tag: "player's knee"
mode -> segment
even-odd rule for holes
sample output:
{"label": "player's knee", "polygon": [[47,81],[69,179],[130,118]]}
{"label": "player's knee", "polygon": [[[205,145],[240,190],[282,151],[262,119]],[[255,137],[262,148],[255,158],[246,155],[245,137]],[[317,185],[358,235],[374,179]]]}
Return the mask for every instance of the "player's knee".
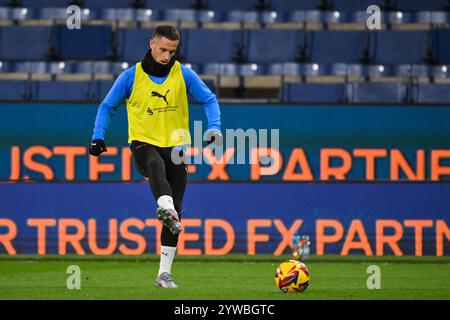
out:
{"label": "player's knee", "polygon": [[148,159],[147,159],[146,163],[147,171],[150,172],[154,171],[153,172],[161,170],[165,169],[164,168],[164,161],[160,158],[156,157],[152,157]]}

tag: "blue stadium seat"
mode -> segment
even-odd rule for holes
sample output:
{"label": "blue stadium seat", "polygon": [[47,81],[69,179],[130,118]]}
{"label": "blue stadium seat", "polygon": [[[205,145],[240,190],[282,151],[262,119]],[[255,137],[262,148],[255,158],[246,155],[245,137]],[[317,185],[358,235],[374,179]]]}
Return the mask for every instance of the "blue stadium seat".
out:
{"label": "blue stadium seat", "polygon": [[33,83],[32,90],[32,99],[39,101],[85,101],[90,99],[91,85],[89,82],[81,81],[37,81]]}
{"label": "blue stadium seat", "polygon": [[140,61],[145,55],[149,48],[149,44],[153,34],[154,29],[142,28],[127,28],[119,30],[119,51],[121,59],[128,62],[133,62]]}
{"label": "blue stadium seat", "polygon": [[48,64],[48,69],[49,73],[54,74],[65,74],[72,73],[74,72],[73,63],[68,63],[61,61],[59,62],[52,62]]}
{"label": "blue stadium seat", "polygon": [[74,72],[77,73],[112,73],[112,63],[108,61],[86,61],[82,62],[76,63],[74,65]]}
{"label": "blue stadium seat", "polygon": [[104,8],[130,8],[131,1],[129,0],[107,0],[109,1],[101,0],[85,0],[84,3],[84,7],[89,8],[103,9]]}
{"label": "blue stadium seat", "polygon": [[271,0],[269,9],[271,10],[283,12],[288,12],[304,10],[317,10],[318,8],[318,1],[316,0],[305,0],[301,1],[283,0]]}
{"label": "blue stadium seat", "polygon": [[136,12],[136,21],[141,21],[139,22],[148,21],[154,21],[160,19],[160,12],[156,10],[150,9],[137,9]]}
{"label": "blue stadium seat", "polygon": [[383,2],[379,0],[337,0],[333,1],[333,8],[334,10],[343,11],[362,11],[366,12],[368,7],[372,5],[376,5],[381,6],[379,5]]}
{"label": "blue stadium seat", "polygon": [[135,21],[136,19],[136,12],[134,9],[126,8],[108,8],[101,10],[101,16],[103,20],[122,21]]}
{"label": "blue stadium seat", "polygon": [[442,0],[425,0],[427,1],[421,0],[396,0],[395,5],[396,3],[396,10],[409,11],[440,11],[445,9],[444,5],[446,1]]}
{"label": "blue stadium seat", "polygon": [[440,84],[426,83],[422,83],[415,87],[413,94],[414,102],[419,103],[432,103],[441,104],[445,103],[446,104],[450,103],[450,92],[448,84]]}
{"label": "blue stadium seat", "polygon": [[277,75],[292,76],[296,76],[301,74],[301,64],[295,63],[276,63],[274,64],[270,64],[267,69],[267,74],[270,75]]}
{"label": "blue stadium seat", "polygon": [[329,68],[329,75],[336,76],[341,76],[358,77],[362,77],[367,75],[366,69],[367,69],[365,65],[357,64],[353,64],[338,63],[334,64],[331,64]]}
{"label": "blue stadium seat", "polygon": [[256,23],[260,21],[260,16],[259,12],[255,11],[248,11],[234,10],[230,10],[232,11],[227,11],[225,14],[224,21],[228,22],[247,23]]}
{"label": "blue stadium seat", "polygon": [[27,8],[35,8],[54,7],[64,7],[64,8],[68,6],[68,1],[62,0],[22,0],[21,2],[21,6]]}
{"label": "blue stadium seat", "polygon": [[435,38],[434,45],[433,45],[435,53],[438,63],[443,64],[450,63],[450,30],[448,29],[440,29],[438,30],[434,30],[434,40]]}
{"label": "blue stadium seat", "polygon": [[308,11],[296,11],[289,13],[288,21],[292,22],[303,23],[309,22],[312,23],[317,23],[322,22],[324,13],[320,11],[316,10],[310,10]]}
{"label": "blue stadium seat", "polygon": [[165,9],[193,9],[192,3],[195,1],[191,0],[163,0],[165,1],[157,0],[147,0],[146,3],[146,7],[148,8],[160,10]]}
{"label": "blue stadium seat", "polygon": [[340,103],[344,101],[345,95],[345,86],[342,84],[321,84],[299,83],[289,83],[283,85],[281,92],[282,101],[286,102],[307,103]]}
{"label": "blue stadium seat", "polygon": [[430,67],[426,65],[399,65],[397,66],[396,67],[396,74],[397,76],[406,77],[429,77],[431,76]]}
{"label": "blue stadium seat", "polygon": [[239,66],[238,64],[230,63],[208,63],[203,66],[203,74],[208,75],[214,75],[231,76],[235,76],[239,75]]}
{"label": "blue stadium seat", "polygon": [[[185,34],[185,38],[181,40],[185,43],[183,55],[185,61],[191,63],[210,63],[214,62],[219,63],[229,63],[234,62],[234,56],[236,52],[236,48],[241,42],[241,32],[237,30],[196,29],[188,29]],[[213,50],[205,50],[205,44]]]}
{"label": "blue stadium seat", "polygon": [[415,14],[415,22],[419,23],[438,24],[445,24],[449,21],[448,17],[448,13],[443,11],[433,11],[435,12],[427,11],[420,11]]}
{"label": "blue stadium seat", "polygon": [[55,45],[60,58],[64,60],[107,60],[112,50],[112,30],[111,26],[84,26],[78,30],[70,30],[64,25],[55,26]]}
{"label": "blue stadium seat", "polygon": [[15,72],[36,73],[44,73],[48,72],[48,64],[45,62],[42,61],[38,62],[18,62],[13,64],[12,71]]}
{"label": "blue stadium seat", "polygon": [[413,17],[412,13],[406,12],[402,12],[399,11],[395,12],[389,12],[385,14],[387,24],[394,24],[412,23],[413,21]]}
{"label": "blue stadium seat", "polygon": [[257,2],[256,0],[229,0],[225,1],[221,0],[208,0],[208,4],[207,8],[211,10],[218,11],[226,11],[239,10],[246,11],[257,10],[256,6]]}
{"label": "blue stadium seat", "polygon": [[0,73],[3,72],[11,72],[12,70],[12,63],[0,61]]}
{"label": "blue stadium seat", "polygon": [[65,20],[68,16],[66,9],[67,8],[41,8],[39,11],[39,19],[56,20]]}
{"label": "blue stadium seat", "polygon": [[11,15],[10,13],[11,9],[6,7],[0,7],[0,20],[4,20],[11,19],[10,15]]}
{"label": "blue stadium seat", "polygon": [[260,65],[252,63],[250,64],[240,64],[239,67],[239,75],[242,76],[253,76],[264,75],[267,73],[265,65]]}
{"label": "blue stadium seat", "polygon": [[20,101],[25,99],[26,98],[27,90],[28,85],[26,81],[6,80],[0,80],[0,101]]}
{"label": "blue stadium seat", "polygon": [[9,15],[9,19],[19,21],[36,18],[37,14],[37,9],[27,8],[11,8],[10,11]]}
{"label": "blue stadium seat", "polygon": [[361,31],[348,31],[344,32],[340,31],[317,31],[312,33],[311,42],[311,60],[318,63],[358,63],[363,51],[365,44],[365,32]]}
{"label": "blue stadium seat", "polygon": [[102,101],[106,96],[112,87],[114,83],[114,80],[98,80],[94,82],[94,99],[98,101]]}
{"label": "blue stadium seat", "polygon": [[[67,8],[61,8],[58,7],[54,8],[47,8],[35,9],[38,13],[39,19],[50,20],[65,20],[71,15],[75,12],[70,10],[67,14]],[[95,19],[100,17],[98,11],[94,9],[85,8],[81,10],[81,19],[82,21]]]}
{"label": "blue stadium seat", "polygon": [[29,61],[44,60],[49,47],[50,27],[42,26],[25,27],[17,26],[6,26],[0,28],[0,60],[19,61]]}
{"label": "blue stadium seat", "polygon": [[326,23],[341,23],[350,22],[350,16],[348,12],[332,11],[327,11],[326,13],[325,11],[322,17],[322,21]]}
{"label": "blue stadium seat", "polygon": [[375,78],[380,77],[390,77],[394,76],[394,71],[392,66],[388,65],[368,65],[367,68],[366,74],[367,76]]}
{"label": "blue stadium seat", "polygon": [[397,83],[369,83],[353,83],[347,84],[348,95],[350,103],[405,103],[407,100],[407,87],[405,84]]}
{"label": "blue stadium seat", "polygon": [[450,78],[450,66],[444,65],[440,65],[442,66],[436,66],[432,67],[431,74],[434,79],[443,79]]}
{"label": "blue stadium seat", "polygon": [[197,21],[197,10],[191,9],[168,9],[163,11],[162,10],[162,15],[166,21]]}
{"label": "blue stadium seat", "polygon": [[323,76],[329,74],[327,65],[314,63],[304,63],[306,64],[301,64],[300,73],[300,75],[307,77]]}
{"label": "blue stadium seat", "polygon": [[268,11],[264,11],[266,12],[261,12],[259,15],[259,21],[265,24],[279,23],[287,21],[287,19],[284,12]]}
{"label": "blue stadium seat", "polygon": [[428,36],[426,32],[416,31],[380,31],[376,33],[376,40],[374,61],[372,62],[379,64],[418,64],[422,63],[425,56],[428,40]]}
{"label": "blue stadium seat", "polygon": [[302,30],[290,29],[283,30],[275,29],[256,29],[252,30],[248,30],[246,35],[247,41],[246,40],[247,56],[247,61],[251,63],[270,63],[293,62],[295,61],[301,44],[303,40],[304,33]]}

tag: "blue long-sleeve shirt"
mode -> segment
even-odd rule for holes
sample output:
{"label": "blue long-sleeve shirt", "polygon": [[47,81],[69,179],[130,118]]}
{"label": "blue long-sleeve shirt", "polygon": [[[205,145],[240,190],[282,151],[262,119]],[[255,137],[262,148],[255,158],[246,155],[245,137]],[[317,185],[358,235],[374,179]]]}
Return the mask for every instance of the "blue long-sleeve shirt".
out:
{"label": "blue long-sleeve shirt", "polygon": [[[121,73],[108,93],[100,105],[97,114],[92,140],[97,139],[105,140],[106,131],[109,126],[112,117],[119,107],[126,99],[130,97],[133,87],[135,75],[135,65]],[[216,97],[195,72],[181,64],[182,74],[186,85],[187,91],[195,100],[203,104],[208,122],[208,130],[216,130],[221,131],[220,112],[219,106]],[[162,78],[151,76],[149,75],[152,81],[158,84],[162,83],[166,80],[167,76]]]}

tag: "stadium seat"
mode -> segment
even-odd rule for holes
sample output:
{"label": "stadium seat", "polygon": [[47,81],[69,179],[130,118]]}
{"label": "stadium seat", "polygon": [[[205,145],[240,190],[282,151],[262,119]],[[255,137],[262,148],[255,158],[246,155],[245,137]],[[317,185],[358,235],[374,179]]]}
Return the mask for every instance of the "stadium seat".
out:
{"label": "stadium seat", "polygon": [[150,9],[137,9],[136,12],[136,21],[142,22],[149,21],[154,21],[160,19],[160,12],[156,10]]}
{"label": "stadium seat", "polygon": [[65,0],[22,0],[21,2],[21,6],[25,8],[41,8],[48,7],[46,8],[55,7],[62,7],[66,8],[68,5],[69,1]]}
{"label": "stadium seat", "polygon": [[94,88],[93,92],[94,94],[93,99],[97,101],[101,101],[105,98],[109,91],[112,87],[114,83],[114,80],[98,80],[94,82]]}
{"label": "stadium seat", "polygon": [[361,82],[367,80],[367,66],[360,64],[353,64],[337,63],[329,65],[329,75],[340,78],[340,82]]}
{"label": "stadium seat", "polygon": [[272,64],[268,66],[267,70],[267,74],[270,75],[294,76],[299,76],[301,73],[301,64],[295,63],[275,63],[277,64]]}
{"label": "stadium seat", "polygon": [[29,73],[44,73],[48,72],[48,66],[46,62],[41,61],[39,62],[20,62],[14,63],[13,70],[14,72],[18,72],[18,73],[22,72]]}
{"label": "stadium seat", "polygon": [[232,10],[241,11],[250,11],[255,10],[258,8],[256,6],[258,1],[256,0],[229,0],[225,1],[221,0],[208,0],[207,3],[207,7],[209,10],[218,11],[234,11]]}
{"label": "stadium seat", "polygon": [[426,32],[418,31],[380,31],[376,33],[374,63],[379,64],[419,64],[423,62],[425,58],[425,55],[428,43],[428,35]]}
{"label": "stadium seat", "polygon": [[414,12],[417,11],[440,11],[446,9],[444,5],[445,1],[443,0],[425,0],[427,1],[419,0],[396,0],[395,3],[395,9],[397,10]]}
{"label": "stadium seat", "polygon": [[[236,30],[195,29],[187,29],[184,40],[185,45],[183,55],[185,61],[191,63],[231,63],[235,61],[234,59],[238,45],[242,45],[241,32]],[[215,48],[212,50],[205,50],[204,44],[207,43],[209,48]]]}
{"label": "stadium seat", "polygon": [[299,52],[299,48],[303,40],[303,36],[304,32],[301,30],[294,30],[290,29],[284,30],[258,29],[260,30],[248,30],[246,35],[247,61],[251,63],[271,63],[292,62],[296,61],[297,56]]}
{"label": "stadium seat", "polygon": [[423,83],[416,86],[414,91],[413,89],[413,102],[420,103],[425,103],[446,104],[450,103],[450,92],[448,84],[432,84],[428,83],[428,84]]}
{"label": "stadium seat", "polygon": [[292,22],[301,23],[321,23],[323,19],[322,18],[323,14],[321,11],[315,10],[309,10],[307,11],[295,11],[291,12],[288,18],[288,21]]}
{"label": "stadium seat", "polygon": [[2,80],[0,80],[0,101],[19,101],[27,99],[28,85],[28,81]]}
{"label": "stadium seat", "polygon": [[350,103],[405,103],[407,100],[407,87],[405,84],[395,83],[348,83],[347,86],[348,95]]}
{"label": "stadium seat", "polygon": [[259,23],[260,19],[260,17],[259,12],[255,11],[249,11],[233,10],[231,11],[227,11],[225,14],[224,21],[227,22],[233,22],[246,24]]}
{"label": "stadium seat", "polygon": [[10,13],[11,9],[6,7],[0,7],[0,20],[6,20],[11,19],[11,15]]}
{"label": "stadium seat", "polygon": [[411,77],[421,79],[425,79],[426,77],[427,81],[431,74],[429,67],[430,66],[424,65],[400,65],[396,66],[396,74],[397,76],[406,77]]}
{"label": "stadium seat", "polygon": [[84,7],[89,8],[97,9],[110,8],[130,8],[131,6],[132,1],[130,0],[110,0],[106,1],[102,0],[84,0]]}
{"label": "stadium seat", "polygon": [[111,26],[85,26],[78,30],[70,30],[64,25],[55,26],[55,36],[54,41],[57,53],[60,59],[65,60],[107,60],[109,55],[112,51],[112,30]]}
{"label": "stadium seat", "polygon": [[395,25],[408,24],[413,22],[413,17],[412,13],[399,11],[395,11],[397,12],[390,12],[386,13],[385,18],[386,16],[386,21],[388,24]]}
{"label": "stadium seat", "polygon": [[444,65],[440,65],[442,66],[436,66],[432,67],[431,74],[431,75],[436,83],[443,83],[441,82],[449,83],[450,81],[450,66]]}
{"label": "stadium seat", "polygon": [[269,9],[274,11],[283,12],[287,12],[307,10],[315,10],[319,9],[318,7],[319,1],[315,0],[291,1],[293,0],[272,0],[270,3]]}
{"label": "stadium seat", "polygon": [[281,93],[281,100],[285,102],[306,103],[340,103],[344,101],[345,95],[345,86],[341,84],[321,84],[299,83],[289,83],[283,85]]}
{"label": "stadium seat", "polygon": [[[193,0],[166,0],[162,1],[158,0],[146,0],[146,7],[152,9],[160,10],[173,9],[194,9],[194,3],[197,2]],[[203,2],[201,1],[197,1],[198,2]]]}
{"label": "stadium seat", "polygon": [[[68,16],[69,16],[67,12],[67,8],[60,8],[57,7],[53,8],[47,8],[35,9],[37,12],[37,16],[42,22],[46,20],[59,20],[65,22]],[[96,10],[86,8],[81,10],[81,19],[83,23],[83,21],[92,20],[97,18],[97,14]],[[69,13],[72,14],[72,12]]]}
{"label": "stadium seat", "polygon": [[119,47],[119,53],[120,57],[123,61],[132,62],[140,61],[148,50],[149,48],[149,43],[154,31],[153,29],[141,28],[125,28],[119,30],[119,35],[118,39]]}
{"label": "stadium seat", "polygon": [[122,21],[135,21],[136,19],[136,12],[134,9],[128,8],[108,8],[101,10],[101,16],[103,20]]}
{"label": "stadium seat", "polygon": [[450,30],[448,29],[439,29],[433,31],[434,33],[434,37],[432,38],[436,41],[434,41],[433,50],[435,54],[438,63],[443,64],[445,64],[450,63]]}
{"label": "stadium seat", "polygon": [[424,24],[443,25],[447,24],[449,20],[448,17],[448,13],[443,11],[437,11],[433,12],[429,11],[420,11],[415,14],[415,22]]}
{"label": "stadium seat", "polygon": [[208,63],[203,66],[203,74],[210,75],[234,76],[238,76],[239,74],[239,66],[238,64],[230,63]]}
{"label": "stadium seat", "polygon": [[50,27],[38,26],[31,27],[11,26],[0,27],[0,60],[19,61],[32,61],[45,60],[49,45],[50,31]]}
{"label": "stadium seat", "polygon": [[5,72],[10,72],[12,67],[12,63],[0,61],[0,73]]}
{"label": "stadium seat", "polygon": [[339,0],[337,1],[333,1],[333,10],[344,11],[362,11],[366,12],[368,7],[372,5],[377,5],[381,7],[383,0]]}
{"label": "stadium seat", "polygon": [[319,63],[359,63],[364,49],[366,38],[365,32],[359,31],[316,31],[312,33],[310,44],[311,42],[311,61]]}
{"label": "stadium seat", "polygon": [[91,92],[91,83],[83,81],[36,81],[32,83],[32,99],[38,101],[86,101],[92,99]]}

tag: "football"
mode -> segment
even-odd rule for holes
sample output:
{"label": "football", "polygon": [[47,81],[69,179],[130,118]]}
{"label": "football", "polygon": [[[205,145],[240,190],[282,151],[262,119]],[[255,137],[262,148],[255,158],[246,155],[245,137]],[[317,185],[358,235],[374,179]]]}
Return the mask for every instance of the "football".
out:
{"label": "football", "polygon": [[296,260],[288,260],[281,263],[278,267],[275,274],[275,282],[277,287],[284,293],[289,292],[303,292],[309,286],[310,280],[310,272],[305,264]]}

